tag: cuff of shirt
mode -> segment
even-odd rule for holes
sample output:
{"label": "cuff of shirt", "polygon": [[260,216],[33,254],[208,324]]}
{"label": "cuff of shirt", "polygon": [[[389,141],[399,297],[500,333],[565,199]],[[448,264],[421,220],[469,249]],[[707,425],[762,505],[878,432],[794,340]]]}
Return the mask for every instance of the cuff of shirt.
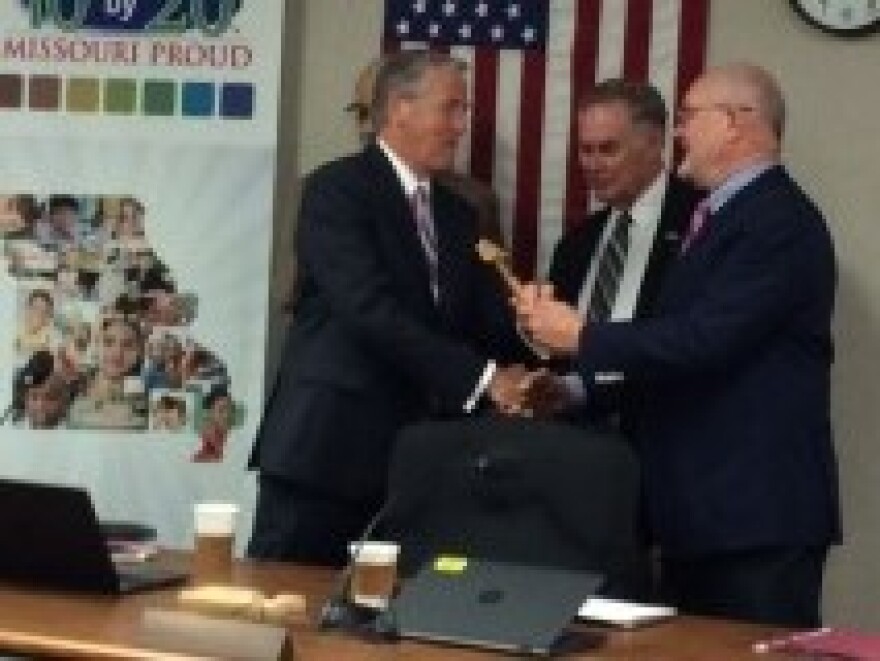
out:
{"label": "cuff of shirt", "polygon": [[571,402],[575,404],[581,404],[585,403],[587,398],[586,391],[581,377],[575,373],[562,374],[561,381]]}
{"label": "cuff of shirt", "polygon": [[493,378],[497,369],[497,365],[495,361],[489,361],[484,369],[480,379],[471,395],[465,402],[463,408],[464,412],[469,413],[473,412],[478,402],[487,389]]}
{"label": "cuff of shirt", "polygon": [[521,340],[526,346],[539,360],[544,361],[550,360],[551,356],[548,352],[533,341],[521,326],[517,323],[516,328],[517,332]]}

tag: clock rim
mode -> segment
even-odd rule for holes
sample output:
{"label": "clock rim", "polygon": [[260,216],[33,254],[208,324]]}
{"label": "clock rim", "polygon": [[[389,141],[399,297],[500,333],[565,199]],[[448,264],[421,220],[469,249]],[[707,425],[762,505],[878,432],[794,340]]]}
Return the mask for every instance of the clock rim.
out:
{"label": "clock rim", "polygon": [[831,26],[818,20],[802,6],[802,0],[789,0],[790,5],[800,17],[811,26],[831,35],[845,37],[863,37],[875,33],[880,32],[880,17],[875,18],[874,20],[864,25],[852,28],[842,28]]}

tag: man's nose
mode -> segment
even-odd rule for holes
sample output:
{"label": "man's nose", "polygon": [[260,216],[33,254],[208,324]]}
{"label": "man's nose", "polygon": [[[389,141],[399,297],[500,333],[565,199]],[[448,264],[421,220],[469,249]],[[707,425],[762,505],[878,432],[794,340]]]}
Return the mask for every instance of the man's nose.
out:
{"label": "man's nose", "polygon": [[582,167],[585,173],[592,174],[597,172],[602,169],[602,160],[595,156],[586,156],[581,159]]}

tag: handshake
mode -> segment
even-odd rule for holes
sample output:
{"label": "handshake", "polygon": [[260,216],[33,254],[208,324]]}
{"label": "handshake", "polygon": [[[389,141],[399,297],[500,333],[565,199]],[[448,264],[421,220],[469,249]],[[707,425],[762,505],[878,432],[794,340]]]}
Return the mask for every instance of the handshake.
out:
{"label": "handshake", "polygon": [[488,387],[486,393],[497,410],[508,415],[517,415],[525,417],[551,416],[574,402],[572,395],[561,377],[545,369],[530,371],[522,365],[512,365],[505,367],[498,367]]}

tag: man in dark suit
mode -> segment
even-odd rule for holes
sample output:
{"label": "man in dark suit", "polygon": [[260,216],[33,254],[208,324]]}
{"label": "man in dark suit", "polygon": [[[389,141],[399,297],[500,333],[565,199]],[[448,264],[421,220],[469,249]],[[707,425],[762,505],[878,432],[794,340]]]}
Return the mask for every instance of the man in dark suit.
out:
{"label": "man in dark suit", "polygon": [[640,407],[636,436],[643,463],[644,492],[651,531],[661,550],[662,584],[666,597],[685,611],[801,627],[818,625],[822,574],[828,548],[841,539],[836,464],[831,438],[829,392],[832,355],[831,322],[836,275],[831,239],[820,212],[780,164],[780,144],[784,120],[784,101],[774,77],[755,66],[740,64],[712,69],[692,85],[681,106],[676,132],[686,154],[679,172],[709,192],[705,204],[698,205],[680,257],[661,286],[653,318],[626,322],[584,321],[575,309],[553,299],[546,287],[526,286],[517,302],[520,320],[534,340],[558,354],[574,356],[584,377],[615,369],[642,383],[647,395]]}
{"label": "man in dark suit", "polygon": [[[604,313],[608,319],[621,320],[651,316],[660,283],[670,264],[677,257],[688,221],[698,198],[697,190],[666,171],[664,156],[667,125],[667,109],[659,92],[649,84],[609,79],[599,83],[580,100],[577,115],[578,151],[581,169],[595,199],[605,206],[564,235],[555,248],[548,274],[556,296],[587,314],[592,304],[605,294],[609,297]],[[620,414],[635,394],[611,377],[601,384],[588,384],[590,391],[589,406],[572,406],[584,400],[584,387],[575,373],[544,382],[544,404],[551,409],[565,407],[567,416],[586,417],[590,422],[616,425]],[[628,222],[626,254],[622,256],[621,270],[613,291],[607,291],[602,266],[608,252],[619,249],[614,242],[615,229],[621,222]]]}
{"label": "man in dark suit", "polygon": [[346,560],[348,542],[358,538],[385,498],[387,464],[394,436],[403,425],[428,417],[464,415],[486,400],[500,407],[516,404],[523,368],[505,368],[490,359],[513,358],[522,348],[509,307],[496,277],[477,261],[474,211],[466,203],[434,180],[434,174],[450,167],[465,124],[467,108],[466,85],[459,63],[445,55],[408,51],[385,59],[376,82],[374,113],[376,137],[361,153],[331,162],[311,174],[305,182],[298,229],[299,292],[280,369],[252,452],[251,465],[260,471],[256,515],[248,552],[253,557],[340,565]]}

